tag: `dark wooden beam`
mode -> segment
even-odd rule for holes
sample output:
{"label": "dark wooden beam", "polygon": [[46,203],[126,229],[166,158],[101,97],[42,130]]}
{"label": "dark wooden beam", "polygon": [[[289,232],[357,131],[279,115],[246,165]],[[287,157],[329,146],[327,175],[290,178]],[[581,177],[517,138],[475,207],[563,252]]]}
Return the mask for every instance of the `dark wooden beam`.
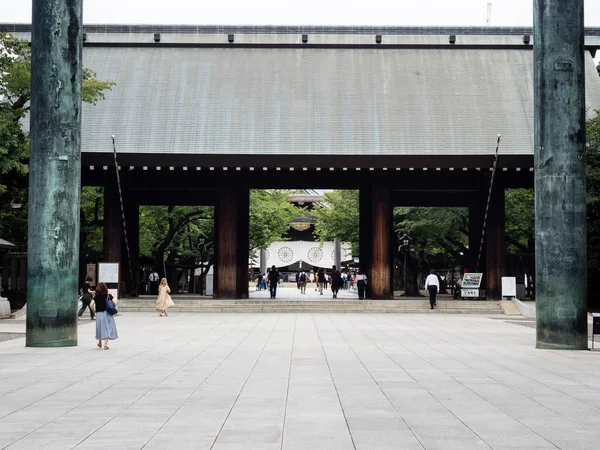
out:
{"label": "dark wooden beam", "polygon": [[372,215],[372,260],[371,299],[393,299],[392,276],[392,251],[391,247],[392,237],[392,211],[391,192],[384,179],[378,178],[374,180],[371,193]]}

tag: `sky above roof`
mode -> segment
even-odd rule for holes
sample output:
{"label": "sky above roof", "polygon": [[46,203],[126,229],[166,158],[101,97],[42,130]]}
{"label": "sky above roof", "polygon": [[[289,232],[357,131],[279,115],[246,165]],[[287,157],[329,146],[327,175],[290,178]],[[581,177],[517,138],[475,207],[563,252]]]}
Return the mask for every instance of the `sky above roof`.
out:
{"label": "sky above roof", "polygon": [[[89,0],[84,0],[84,23],[113,24],[117,23],[136,24],[252,25],[382,25],[405,26],[486,26],[488,3],[492,4],[490,25],[495,26],[531,26],[533,19],[533,0],[430,0],[390,0],[376,1],[354,0],[304,0],[300,1],[280,0],[234,0],[214,2],[191,0]],[[18,22],[27,23],[31,21],[31,0],[0,0],[0,22]],[[585,0],[585,25],[600,27],[600,0]]]}

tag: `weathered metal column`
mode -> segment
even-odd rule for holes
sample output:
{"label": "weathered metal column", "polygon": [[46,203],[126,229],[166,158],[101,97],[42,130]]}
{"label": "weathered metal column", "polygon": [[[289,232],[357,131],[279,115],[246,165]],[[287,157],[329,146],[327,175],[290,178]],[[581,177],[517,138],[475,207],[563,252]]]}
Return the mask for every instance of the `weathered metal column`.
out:
{"label": "weathered metal column", "polygon": [[534,0],[535,116],[535,178],[536,254],[537,347],[553,349],[586,349],[588,344],[587,329],[586,221],[585,152],[584,22],[583,17],[584,0]]}
{"label": "weathered metal column", "polygon": [[82,63],[82,0],[32,0],[32,55],[29,184],[28,269],[26,347],[53,347],[77,345],[77,317],[76,313],[78,277],[80,185],[81,172],[80,155]]}

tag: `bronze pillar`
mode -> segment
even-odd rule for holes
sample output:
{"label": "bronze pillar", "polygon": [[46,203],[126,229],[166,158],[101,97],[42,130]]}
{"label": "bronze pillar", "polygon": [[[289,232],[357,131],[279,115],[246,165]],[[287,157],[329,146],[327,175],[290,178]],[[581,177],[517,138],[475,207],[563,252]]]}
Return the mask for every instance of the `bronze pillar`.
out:
{"label": "bronze pillar", "polygon": [[586,172],[584,22],[584,0],[534,0],[534,117],[536,238],[535,242],[536,272],[535,284],[536,294],[536,318],[537,348],[579,350],[588,348],[587,287]]}
{"label": "bronze pillar", "polygon": [[374,181],[372,188],[371,195],[372,213],[372,237],[373,245],[372,249],[371,290],[371,299],[393,299],[392,272],[393,261],[391,244],[392,242],[392,213],[391,190],[387,187],[384,179],[379,178]]}
{"label": "bronze pillar", "polygon": [[223,174],[219,184],[217,205],[215,207],[215,229],[216,241],[215,282],[214,297],[222,299],[232,299],[236,298],[239,292],[237,287],[238,283],[238,276],[237,272],[238,262],[237,252],[238,248],[238,197],[237,188],[234,183],[232,177],[227,174]]}
{"label": "bronze pillar", "polygon": [[29,162],[28,258],[26,347],[57,347],[77,345],[77,320],[76,309],[78,284],[79,231],[81,168],[80,140],[81,136],[82,42],[82,0],[34,0],[32,4],[31,53],[30,149]]}

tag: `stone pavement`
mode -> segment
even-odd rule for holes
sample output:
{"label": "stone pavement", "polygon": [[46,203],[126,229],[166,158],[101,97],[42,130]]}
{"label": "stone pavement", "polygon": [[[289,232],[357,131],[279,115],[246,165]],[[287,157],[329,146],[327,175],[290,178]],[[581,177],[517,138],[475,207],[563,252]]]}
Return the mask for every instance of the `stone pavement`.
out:
{"label": "stone pavement", "polygon": [[69,348],[25,348],[23,338],[0,342],[0,448],[14,449],[262,449],[534,449],[600,449],[600,353],[535,350],[535,330],[498,316],[355,314],[175,314],[163,319],[152,313],[128,313],[116,318],[120,336],[106,352],[95,347],[93,324],[86,321],[79,328],[80,346]]}

